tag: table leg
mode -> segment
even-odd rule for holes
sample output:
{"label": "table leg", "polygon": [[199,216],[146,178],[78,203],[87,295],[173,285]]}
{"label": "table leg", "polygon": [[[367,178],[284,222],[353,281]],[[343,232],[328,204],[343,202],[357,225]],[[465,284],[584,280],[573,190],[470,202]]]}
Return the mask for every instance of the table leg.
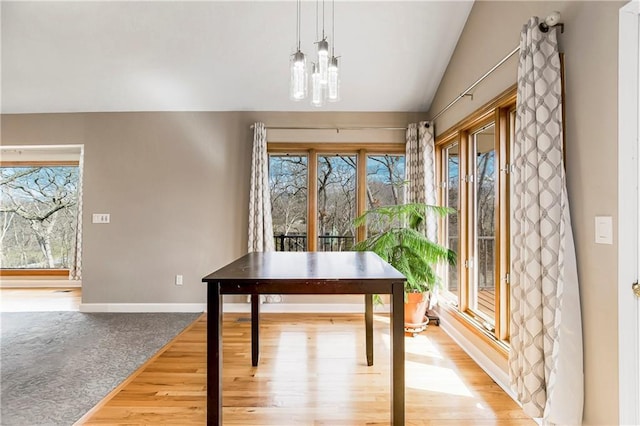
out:
{"label": "table leg", "polygon": [[220,282],[208,283],[208,291],[207,338],[207,425],[222,425],[222,319],[223,315],[222,308],[222,297],[220,293]]}
{"label": "table leg", "polygon": [[256,367],[259,363],[259,325],[260,295],[256,294],[251,294],[251,326],[252,358],[252,366]]}
{"label": "table leg", "polygon": [[391,373],[391,424],[395,426],[404,425],[405,373],[405,350],[404,327],[404,282],[395,282],[392,284],[393,290],[391,297],[391,331],[392,337],[391,360],[392,364]]}
{"label": "table leg", "polygon": [[373,294],[365,294],[365,316],[366,338],[366,349],[367,365],[372,367],[373,363]]}

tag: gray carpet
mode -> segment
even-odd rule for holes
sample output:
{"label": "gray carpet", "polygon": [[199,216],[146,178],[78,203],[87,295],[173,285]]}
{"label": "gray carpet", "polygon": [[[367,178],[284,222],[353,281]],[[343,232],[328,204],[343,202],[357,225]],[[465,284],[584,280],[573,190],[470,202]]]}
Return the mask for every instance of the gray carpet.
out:
{"label": "gray carpet", "polygon": [[76,312],[30,312],[26,313],[2,313],[0,317],[1,336],[0,341],[0,379],[1,383],[0,406],[0,424],[4,426],[71,425],[81,417],[113,389],[200,315],[179,313],[87,314]]}

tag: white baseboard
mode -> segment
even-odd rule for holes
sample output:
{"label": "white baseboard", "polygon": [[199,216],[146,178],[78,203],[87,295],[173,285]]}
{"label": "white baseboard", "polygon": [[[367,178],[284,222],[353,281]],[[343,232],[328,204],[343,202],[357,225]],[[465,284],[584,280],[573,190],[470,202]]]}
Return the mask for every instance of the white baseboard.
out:
{"label": "white baseboard", "polygon": [[[364,313],[364,303],[348,304],[320,303],[264,303],[260,305],[260,313]],[[251,308],[250,303],[223,303],[223,312],[232,313],[249,313]],[[383,306],[374,306],[374,312],[389,312],[388,304]]]}
{"label": "white baseboard", "polygon": [[518,402],[516,395],[510,386],[510,381],[509,374],[497,365],[488,357],[467,339],[454,327],[449,324],[447,320],[440,317],[440,324],[443,329],[452,339],[457,344],[515,401]]}
{"label": "white baseboard", "polygon": [[194,313],[206,311],[206,303],[81,303],[79,307],[79,312],[90,313],[145,313],[168,312],[181,312]]}
{"label": "white baseboard", "polygon": [[0,288],[71,288],[82,287],[82,282],[77,280],[60,279],[56,280],[50,279],[22,279],[18,280],[14,279],[7,279],[9,280],[2,279],[0,282]]}

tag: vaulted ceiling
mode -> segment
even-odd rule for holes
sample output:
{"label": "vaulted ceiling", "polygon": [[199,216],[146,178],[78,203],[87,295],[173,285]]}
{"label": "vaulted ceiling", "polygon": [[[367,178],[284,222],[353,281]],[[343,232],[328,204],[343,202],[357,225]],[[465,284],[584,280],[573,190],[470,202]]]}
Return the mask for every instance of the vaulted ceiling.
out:
{"label": "vaulted ceiling", "polygon": [[[296,43],[296,1],[55,1],[51,2],[1,1],[2,83],[1,107],[3,113],[106,111],[427,111],[471,9],[472,1],[335,1],[335,54],[340,57],[342,101],[317,109],[306,101],[294,102],[289,99],[289,56],[294,52]],[[301,49],[310,57],[316,40],[316,5],[322,11],[321,1],[302,1],[301,22]],[[332,1],[325,1],[325,30],[332,45]]]}

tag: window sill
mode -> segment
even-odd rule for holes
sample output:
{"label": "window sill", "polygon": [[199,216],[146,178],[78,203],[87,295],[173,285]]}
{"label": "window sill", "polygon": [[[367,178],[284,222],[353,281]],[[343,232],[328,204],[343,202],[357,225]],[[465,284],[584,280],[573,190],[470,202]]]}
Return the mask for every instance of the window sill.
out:
{"label": "window sill", "polygon": [[0,269],[0,276],[5,277],[69,277],[70,269]]}
{"label": "window sill", "polygon": [[439,310],[444,311],[451,317],[461,324],[471,332],[489,345],[494,350],[505,358],[508,358],[510,349],[508,344],[498,339],[492,334],[477,320],[467,314],[460,312],[456,308],[446,301],[442,301],[438,307]]}

